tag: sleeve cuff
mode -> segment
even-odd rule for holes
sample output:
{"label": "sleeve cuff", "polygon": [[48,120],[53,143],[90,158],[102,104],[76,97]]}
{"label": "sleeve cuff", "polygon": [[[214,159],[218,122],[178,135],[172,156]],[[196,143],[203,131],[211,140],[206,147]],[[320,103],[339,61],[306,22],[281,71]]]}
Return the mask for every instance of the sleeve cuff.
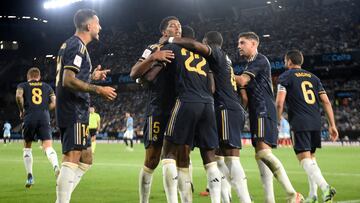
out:
{"label": "sleeve cuff", "polygon": [[243,74],[245,74],[249,75],[249,76],[254,78],[255,76],[255,74],[251,72],[247,71],[244,71]]}
{"label": "sleeve cuff", "polygon": [[326,94],[326,91],[319,91],[318,93],[319,95],[324,94]]}
{"label": "sleeve cuff", "polygon": [[76,73],[80,72],[80,69],[78,67],[74,66],[64,66],[64,69],[68,69],[74,71]]}

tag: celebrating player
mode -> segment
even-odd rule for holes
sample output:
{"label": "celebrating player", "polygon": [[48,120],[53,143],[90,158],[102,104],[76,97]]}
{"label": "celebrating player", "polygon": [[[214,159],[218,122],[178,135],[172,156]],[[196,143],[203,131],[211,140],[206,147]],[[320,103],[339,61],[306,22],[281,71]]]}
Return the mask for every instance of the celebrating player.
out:
{"label": "celebrating player", "polygon": [[246,32],[244,33],[240,33],[238,41],[238,48],[241,56],[246,58],[248,62],[244,71],[240,76],[236,76],[236,82],[241,88],[245,88],[247,93],[250,124],[250,129],[252,137],[252,143],[255,148],[256,160],[260,171],[263,188],[265,191],[265,202],[275,202],[273,187],[273,174],[286,192],[287,196],[287,202],[300,202],[303,198],[301,194],[296,192],[291,183],[280,160],[272,153],[271,148],[275,148],[277,145],[277,136],[278,138],[277,125],[276,110],[275,106],[271,76],[271,67],[268,59],[257,51],[259,43],[259,38],[254,32]]}
{"label": "celebrating player", "polygon": [[90,84],[90,80],[104,80],[109,70],[101,70],[100,65],[91,73],[92,67],[90,58],[86,46],[90,41],[99,39],[99,32],[101,28],[99,23],[99,19],[94,11],[89,9],[82,9],[77,11],[74,17],[74,22],[76,29],[75,35],[71,37],[63,43],[58,53],[57,62],[56,91],[57,95],[56,108],[57,124],[60,130],[62,146],[63,160],[60,174],[57,180],[57,202],[62,203],[69,202],[71,194],[83,176],[90,167],[92,163],[92,157],[90,137],[88,134],[90,92],[98,94],[108,100],[114,100],[117,95],[114,88],[106,86],[98,86]]}

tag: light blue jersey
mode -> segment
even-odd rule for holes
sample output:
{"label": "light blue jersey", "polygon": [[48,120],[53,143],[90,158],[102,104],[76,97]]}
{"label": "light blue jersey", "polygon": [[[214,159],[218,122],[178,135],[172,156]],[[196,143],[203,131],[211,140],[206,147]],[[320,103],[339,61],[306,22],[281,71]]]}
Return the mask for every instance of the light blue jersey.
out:
{"label": "light blue jersey", "polygon": [[133,129],[133,119],[134,118],[131,117],[127,118],[126,127],[127,131],[132,131]]}
{"label": "light blue jersey", "polygon": [[285,118],[281,118],[280,125],[279,133],[288,134],[286,135],[290,134],[290,127],[289,123]]}
{"label": "light blue jersey", "polygon": [[4,131],[4,134],[10,134],[11,128],[11,124],[7,122],[4,124],[4,129],[3,127]]}

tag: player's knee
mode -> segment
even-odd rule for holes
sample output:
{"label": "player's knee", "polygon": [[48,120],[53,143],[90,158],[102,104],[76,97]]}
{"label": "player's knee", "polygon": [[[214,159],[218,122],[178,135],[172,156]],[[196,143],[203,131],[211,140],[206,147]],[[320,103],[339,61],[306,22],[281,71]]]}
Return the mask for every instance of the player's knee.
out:
{"label": "player's knee", "polygon": [[144,164],[147,168],[154,169],[157,167],[160,161],[160,156],[155,155],[151,155],[151,156],[146,157],[145,162],[145,164]]}

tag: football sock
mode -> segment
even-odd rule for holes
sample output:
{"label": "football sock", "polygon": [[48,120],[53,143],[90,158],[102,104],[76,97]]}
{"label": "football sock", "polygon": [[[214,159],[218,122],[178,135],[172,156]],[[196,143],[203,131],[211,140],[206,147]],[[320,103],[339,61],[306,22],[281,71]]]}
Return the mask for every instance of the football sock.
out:
{"label": "football sock", "polygon": [[140,171],[139,178],[139,195],[140,203],[148,203],[149,201],[149,199],[151,188],[153,174],[153,170],[145,166],[143,166]]}
{"label": "football sock", "polygon": [[79,165],[74,163],[68,162],[63,162],[61,167],[59,176],[57,180],[56,190],[57,198],[56,202],[59,203],[66,203],[70,202],[71,194],[73,190],[74,184],[74,179],[76,175],[75,171],[77,170],[78,166]]}
{"label": "football sock", "polygon": [[307,174],[310,178],[312,180],[320,187],[323,192],[324,192],[327,190],[328,184],[322,175],[320,168],[317,165],[313,160],[309,158],[304,158],[306,159],[301,160],[301,164]]}
{"label": "football sock", "polygon": [[178,187],[181,200],[182,203],[188,203],[192,202],[192,193],[191,182],[191,178],[189,170],[189,168],[181,168],[179,167],[177,171],[178,173]]}
{"label": "football sock", "polygon": [[54,169],[55,167],[59,167],[57,154],[55,150],[54,151],[53,147],[49,147],[45,149],[45,153],[47,157],[53,168]]}
{"label": "football sock", "polygon": [[211,203],[220,203],[221,199],[221,174],[217,166],[217,162],[213,162],[209,163],[204,166],[207,174],[207,178],[209,186],[210,195],[211,199]]}
{"label": "football sock", "polygon": [[240,202],[245,203],[251,203],[251,199],[249,193],[247,183],[247,178],[244,171],[239,159],[239,157],[231,156],[226,156],[225,159],[225,163],[227,167],[229,170],[231,183],[235,189],[240,200]]}
{"label": "football sock", "polygon": [[33,162],[32,149],[30,148],[24,148],[23,151],[23,159],[26,171],[27,174],[31,174],[33,173],[32,168],[33,170]]}
{"label": "football sock", "polygon": [[163,183],[168,203],[177,203],[178,201],[177,193],[178,177],[177,171],[176,164],[175,160],[171,159],[164,159],[162,160],[163,168]]}
{"label": "football sock", "polygon": [[264,191],[265,203],[275,203],[275,200],[273,186],[273,174],[269,168],[263,161],[257,158],[256,160],[257,162],[260,173],[262,184]]}

